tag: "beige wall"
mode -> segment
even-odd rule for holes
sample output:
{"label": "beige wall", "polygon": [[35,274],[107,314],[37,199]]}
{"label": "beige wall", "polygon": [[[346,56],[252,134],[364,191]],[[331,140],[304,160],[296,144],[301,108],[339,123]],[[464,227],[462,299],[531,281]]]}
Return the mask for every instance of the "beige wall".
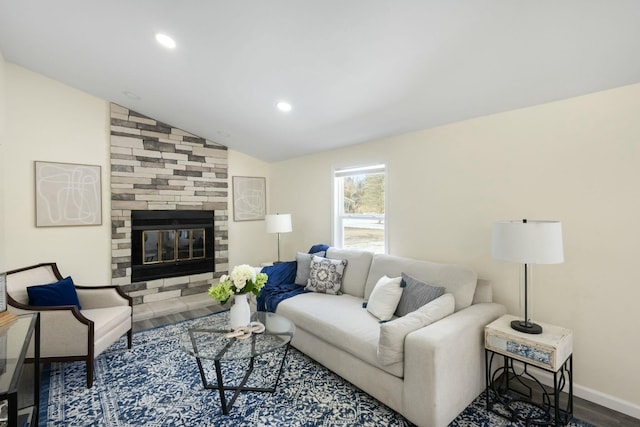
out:
{"label": "beige wall", "polygon": [[0,54],[0,273],[6,271],[5,238],[5,202],[4,189],[6,162],[5,145],[5,101],[6,97],[5,92],[5,62],[1,53]]}
{"label": "beige wall", "polygon": [[[5,176],[7,180],[4,197],[5,203],[5,239],[6,267],[10,269],[43,262],[56,261],[63,274],[72,275],[76,283],[95,284],[108,284],[110,280],[109,156],[108,103],[104,101],[12,64],[5,62],[6,118]],[[97,165],[102,167],[102,226],[35,228],[34,160]]]}
{"label": "beige wall", "polygon": [[288,242],[286,256],[331,238],[331,167],[382,161],[387,163],[389,253],[428,260],[466,264],[476,269],[481,277],[492,279],[496,300],[507,305],[510,312],[519,313],[518,266],[490,258],[491,223],[504,219],[550,219],[563,221],[565,264],[536,266],[533,293],[533,319],[570,328],[574,330],[575,381],[581,395],[593,399],[603,392],[609,406],[632,404],[635,416],[640,417],[640,366],[637,362],[640,340],[637,330],[637,315],[640,296],[637,243],[640,239],[640,107],[640,84],[590,95],[480,118],[275,164],[272,173],[273,203],[291,211],[297,225]]}
{"label": "beige wall", "polygon": [[[266,234],[264,220],[256,221],[241,221],[237,222],[233,220],[233,196],[230,190],[229,231],[230,250],[229,257],[229,268],[241,264],[259,265],[264,262],[275,260],[277,249],[275,235]],[[249,156],[237,151],[229,150],[229,183],[232,191],[232,177],[237,176],[266,177],[267,197],[272,193],[272,188],[270,176],[270,164]],[[268,213],[271,206],[267,204]],[[283,234],[282,240],[286,239]]]}

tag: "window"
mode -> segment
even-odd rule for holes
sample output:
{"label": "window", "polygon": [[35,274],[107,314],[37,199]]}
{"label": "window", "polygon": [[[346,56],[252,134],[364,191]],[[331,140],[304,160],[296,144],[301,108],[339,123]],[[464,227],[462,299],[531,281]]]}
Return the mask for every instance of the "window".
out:
{"label": "window", "polygon": [[338,247],[363,249],[377,253],[386,253],[385,206],[385,164],[355,168],[334,170],[334,245]]}

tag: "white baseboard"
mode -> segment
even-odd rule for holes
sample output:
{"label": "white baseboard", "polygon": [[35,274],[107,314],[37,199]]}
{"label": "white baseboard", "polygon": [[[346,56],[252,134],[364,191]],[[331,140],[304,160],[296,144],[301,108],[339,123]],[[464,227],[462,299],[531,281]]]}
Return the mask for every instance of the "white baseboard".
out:
{"label": "white baseboard", "polygon": [[[635,404],[599,391],[574,383],[573,386],[574,396],[581,398],[599,405],[627,415],[636,418],[640,420],[640,405]],[[547,386],[553,387],[553,376],[548,372],[533,368],[539,381]]]}
{"label": "white baseboard", "polygon": [[581,398],[605,407],[625,414],[635,418],[640,419],[640,406],[632,403],[587,387],[574,384],[574,395]]}

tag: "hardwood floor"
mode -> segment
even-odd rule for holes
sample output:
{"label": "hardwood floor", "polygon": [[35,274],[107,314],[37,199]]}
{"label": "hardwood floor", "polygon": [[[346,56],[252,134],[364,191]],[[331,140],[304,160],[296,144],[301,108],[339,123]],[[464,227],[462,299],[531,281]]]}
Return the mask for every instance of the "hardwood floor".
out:
{"label": "hardwood floor", "polygon": [[203,307],[189,311],[181,312],[145,320],[134,322],[133,327],[133,331],[136,332],[175,323],[182,321],[200,317],[223,310],[220,306],[215,304],[209,306]]}

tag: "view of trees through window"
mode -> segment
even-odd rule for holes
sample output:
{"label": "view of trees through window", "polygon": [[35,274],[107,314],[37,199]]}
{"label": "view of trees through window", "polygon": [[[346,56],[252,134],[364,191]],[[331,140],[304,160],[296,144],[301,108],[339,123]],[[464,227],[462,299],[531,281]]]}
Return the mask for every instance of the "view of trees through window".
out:
{"label": "view of trees through window", "polygon": [[357,175],[344,178],[344,214],[384,214],[384,174],[371,174],[369,175]]}
{"label": "view of trees through window", "polygon": [[385,184],[384,165],[373,167],[336,172],[336,202],[339,206],[336,219],[336,228],[335,233],[337,242],[343,247],[364,249],[379,253],[385,253]]}

